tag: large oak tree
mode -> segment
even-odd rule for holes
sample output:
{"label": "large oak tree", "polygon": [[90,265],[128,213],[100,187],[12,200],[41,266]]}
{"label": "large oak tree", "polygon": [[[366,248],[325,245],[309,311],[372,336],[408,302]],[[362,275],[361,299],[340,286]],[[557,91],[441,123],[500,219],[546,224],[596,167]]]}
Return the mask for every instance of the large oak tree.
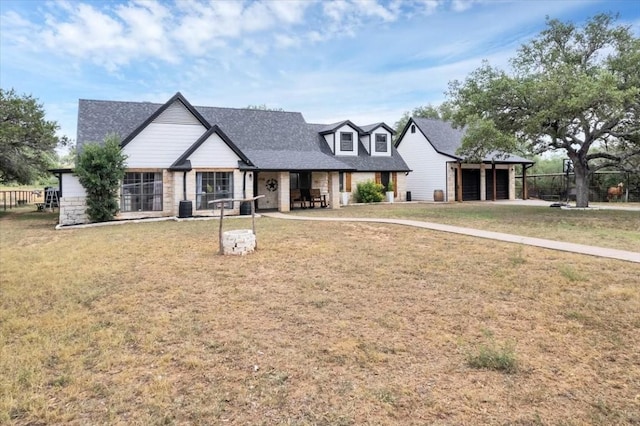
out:
{"label": "large oak tree", "polygon": [[66,137],[59,138],[55,132],[60,128],[56,122],[46,120],[43,107],[36,99],[29,95],[18,96],[13,89],[7,91],[0,88],[0,183],[15,182],[22,184],[30,184],[37,178],[47,173],[47,169],[54,165],[56,157],[55,148],[60,144],[64,145],[68,142]]}
{"label": "large oak tree", "polygon": [[460,154],[480,156],[490,151],[509,152],[524,150],[534,154],[552,151],[564,151],[572,162],[576,180],[576,206],[588,207],[588,184],[590,175],[597,170],[606,167],[622,167],[632,163],[629,159],[640,154],[640,39],[634,37],[629,27],[615,25],[616,17],[609,14],[600,14],[588,20],[581,28],[569,23],[548,19],[546,29],[530,42],[522,46],[511,60],[509,73],[485,63],[463,82],[450,82],[447,102],[454,125],[469,127]]}

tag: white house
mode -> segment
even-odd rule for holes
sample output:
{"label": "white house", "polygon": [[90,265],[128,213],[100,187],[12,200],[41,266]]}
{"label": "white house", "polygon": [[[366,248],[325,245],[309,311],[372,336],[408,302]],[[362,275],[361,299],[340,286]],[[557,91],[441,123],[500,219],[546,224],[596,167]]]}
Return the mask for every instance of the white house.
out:
{"label": "white house", "polygon": [[406,178],[406,187],[413,200],[438,201],[458,201],[481,200],[515,199],[515,165],[533,165],[530,160],[514,155],[488,155],[479,162],[469,162],[455,152],[461,146],[464,130],[455,128],[449,123],[441,120],[412,117],[406,125],[396,143],[397,149],[412,171]]}
{"label": "white house", "polygon": [[[347,120],[336,125],[308,124],[300,113],[290,112],[193,106],[178,92],[164,104],[89,100],[79,100],[77,147],[79,153],[87,143],[102,143],[110,133],[120,137],[127,168],[119,193],[120,210],[117,219],[195,215],[204,216],[218,214],[210,202],[216,199],[230,198],[241,199],[264,195],[257,203],[256,208],[288,211],[291,206],[290,192],[297,189],[308,200],[312,191],[319,192],[330,208],[339,208],[341,197],[346,201],[356,186],[351,187],[352,175],[357,181],[366,177],[385,183],[392,179],[400,200],[405,192],[404,178],[409,169],[391,143],[392,130],[384,123],[360,127]],[[60,176],[60,223],[64,225],[87,222],[84,190],[71,169],[54,171]],[[240,203],[231,203],[224,208],[228,214],[240,214]]]}

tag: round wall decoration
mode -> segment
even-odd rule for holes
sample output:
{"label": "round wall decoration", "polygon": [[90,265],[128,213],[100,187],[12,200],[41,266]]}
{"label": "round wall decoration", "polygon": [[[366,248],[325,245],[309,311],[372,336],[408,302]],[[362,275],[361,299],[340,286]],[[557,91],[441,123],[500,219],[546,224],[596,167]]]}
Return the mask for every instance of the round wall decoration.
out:
{"label": "round wall decoration", "polygon": [[266,186],[267,190],[272,192],[276,191],[278,187],[278,183],[277,180],[273,179],[268,179],[266,182]]}

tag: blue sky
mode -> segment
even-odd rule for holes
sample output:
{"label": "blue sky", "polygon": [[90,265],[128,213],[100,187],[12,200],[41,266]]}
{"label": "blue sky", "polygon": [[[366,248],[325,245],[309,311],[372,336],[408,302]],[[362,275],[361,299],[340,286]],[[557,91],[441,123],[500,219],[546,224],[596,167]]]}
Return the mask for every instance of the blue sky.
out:
{"label": "blue sky", "polygon": [[302,112],[308,122],[329,123],[347,119],[361,125],[383,121],[393,126],[403,113],[421,105],[442,103],[449,80],[463,79],[484,60],[504,68],[519,46],[544,29],[546,16],[578,24],[600,12],[620,13],[619,23],[632,26],[634,33],[640,36],[640,0],[388,0],[300,1],[294,0],[216,1],[194,0],[151,1],[72,1],[2,0],[0,4],[0,86],[36,96],[44,105],[48,118],[60,123],[61,133],[75,139],[78,98],[164,102],[179,90],[194,105],[236,107],[259,105]]}

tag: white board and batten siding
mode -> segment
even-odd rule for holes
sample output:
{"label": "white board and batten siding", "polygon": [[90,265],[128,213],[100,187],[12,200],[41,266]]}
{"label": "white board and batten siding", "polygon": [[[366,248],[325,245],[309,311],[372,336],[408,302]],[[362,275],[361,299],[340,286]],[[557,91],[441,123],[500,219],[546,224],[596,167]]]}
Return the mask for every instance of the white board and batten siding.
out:
{"label": "white board and batten siding", "polygon": [[335,146],[335,135],[332,133],[330,133],[323,136],[326,142],[330,148],[333,154],[334,153],[335,154],[334,148]]}
{"label": "white board and batten siding", "polygon": [[85,197],[86,193],[84,187],[81,185],[77,176],[71,173],[65,173],[61,175],[62,197]]}
{"label": "white board and batten siding", "polygon": [[371,140],[372,136],[370,135],[364,135],[359,138],[360,142],[368,154],[371,154]]}
{"label": "white board and batten siding", "polygon": [[409,167],[412,171],[406,178],[406,190],[412,192],[412,200],[427,201],[433,201],[433,194],[435,190],[442,190],[448,196],[453,196],[447,192],[447,162],[453,160],[449,157],[438,153],[422,133],[417,128],[415,133],[406,132],[397,148],[398,151]]}
{"label": "white board and batten siding", "polygon": [[218,135],[214,133],[210,136],[200,145],[194,153],[189,156],[189,159],[193,168],[238,168],[238,162],[240,159],[236,154]]}
{"label": "white board and batten siding", "polygon": [[123,153],[127,155],[127,168],[168,168],[205,132],[205,128],[181,102],[176,101],[151,123],[123,148]]}

